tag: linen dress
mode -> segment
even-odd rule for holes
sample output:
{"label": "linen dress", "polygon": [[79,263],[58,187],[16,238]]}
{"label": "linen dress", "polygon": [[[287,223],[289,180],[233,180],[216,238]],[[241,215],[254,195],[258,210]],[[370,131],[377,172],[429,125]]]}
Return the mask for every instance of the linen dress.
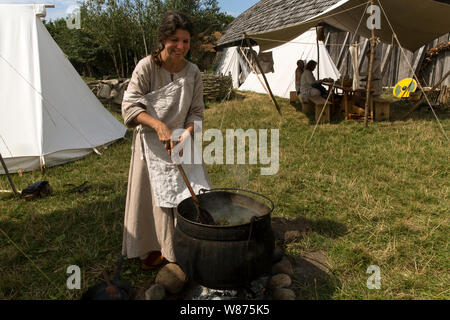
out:
{"label": "linen dress", "polygon": [[305,69],[301,77],[300,91],[300,95],[305,98],[312,96],[320,96],[320,91],[317,89],[312,87],[312,84],[316,82],[316,80],[311,70]]}
{"label": "linen dress", "polygon": [[[122,254],[130,258],[141,257],[152,251],[161,251],[162,255],[170,262],[176,262],[173,247],[173,234],[176,223],[175,208],[156,207],[146,161],[143,152],[141,137],[136,127],[134,120],[137,115],[147,110],[144,105],[136,104],[134,100],[127,97],[132,96],[142,96],[159,89],[182,77],[189,78],[194,82],[193,96],[191,105],[186,117],[185,124],[203,120],[204,103],[203,98],[203,88],[201,74],[197,66],[189,62],[179,73],[171,73],[162,67],[158,67],[152,60],[151,55],[139,61],[133,73],[122,103],[122,113],[125,125],[131,128],[135,128],[133,134],[132,149],[125,209]],[[203,165],[206,177],[206,171]]]}

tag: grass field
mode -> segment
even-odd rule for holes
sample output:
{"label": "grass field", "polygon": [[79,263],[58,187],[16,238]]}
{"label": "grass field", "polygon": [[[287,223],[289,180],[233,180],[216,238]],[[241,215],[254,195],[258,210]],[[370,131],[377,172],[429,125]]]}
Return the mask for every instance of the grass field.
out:
{"label": "grass field", "polygon": [[[210,104],[205,112],[204,130],[209,128],[234,129],[280,129],[280,165],[277,175],[261,176],[259,165],[208,165],[208,171],[214,186],[246,188],[267,195],[276,203],[273,217],[291,220],[305,219],[312,229],[299,240],[288,244],[285,249],[291,258],[318,252],[327,257],[329,272],[327,281],[309,285],[293,282],[298,299],[449,299],[450,264],[448,242],[449,227],[450,147],[432,114],[424,109],[405,121],[394,120],[409,108],[397,103],[393,108],[393,121],[371,123],[365,129],[362,122],[335,121],[318,127],[313,138],[309,141],[314,125],[311,119],[291,106],[286,99],[279,99],[284,117],[279,116],[267,96],[251,93],[239,93],[238,98],[228,102]],[[12,176],[17,188],[21,189],[38,180],[48,180],[54,191],[51,196],[28,202],[16,199],[10,194],[0,192],[0,299],[79,299],[83,290],[101,280],[102,269],[114,270],[121,251],[123,220],[130,154],[131,136],[130,130],[124,139],[102,150],[102,156],[93,154],[79,161],[47,169],[45,173],[39,171]],[[121,276],[143,290],[156,273],[141,271],[138,261],[126,259]],[[82,290],[68,290],[66,268],[71,265],[79,265],[82,273]],[[381,290],[369,290],[366,285],[367,277],[366,270],[371,265],[380,266]],[[442,110],[438,113],[446,133],[450,133],[450,113]],[[0,175],[0,189],[10,189],[6,177]],[[89,188],[81,193],[72,189],[86,181]]]}

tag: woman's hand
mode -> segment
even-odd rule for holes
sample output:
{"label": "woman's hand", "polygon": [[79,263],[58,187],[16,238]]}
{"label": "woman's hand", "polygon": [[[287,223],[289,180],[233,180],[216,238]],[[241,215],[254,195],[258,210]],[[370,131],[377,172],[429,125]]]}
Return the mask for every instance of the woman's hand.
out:
{"label": "woman's hand", "polygon": [[145,112],[140,112],[135,119],[136,123],[139,124],[144,125],[155,130],[157,134],[159,139],[164,145],[166,150],[168,151],[169,155],[171,155],[171,151],[174,145],[172,139],[172,133],[168,127],[164,123],[159,120],[154,118]]}
{"label": "woman's hand", "polygon": [[160,141],[164,144],[165,148],[168,152],[169,155],[171,155],[171,152],[174,146],[174,142],[172,140],[172,133],[168,127],[162,122],[159,121],[154,127]]}

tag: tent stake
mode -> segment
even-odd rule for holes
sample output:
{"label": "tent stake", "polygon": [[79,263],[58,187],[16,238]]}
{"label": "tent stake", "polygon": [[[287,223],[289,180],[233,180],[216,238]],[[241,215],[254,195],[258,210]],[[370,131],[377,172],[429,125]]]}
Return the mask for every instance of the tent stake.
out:
{"label": "tent stake", "polygon": [[261,67],[258,59],[255,53],[252,49],[252,47],[248,37],[246,33],[244,33],[244,37],[256,63],[263,77],[265,83],[269,92],[269,95],[276,107],[279,114],[282,116],[282,114],[279,106],[277,102],[274,97],[266,77]]}

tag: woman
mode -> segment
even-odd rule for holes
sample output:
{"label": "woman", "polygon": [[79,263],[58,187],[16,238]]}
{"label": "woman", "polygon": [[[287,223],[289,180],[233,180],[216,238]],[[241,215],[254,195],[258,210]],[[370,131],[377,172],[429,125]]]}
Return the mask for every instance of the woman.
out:
{"label": "woman", "polygon": [[[134,71],[122,104],[122,114],[126,125],[134,129],[125,213],[122,254],[130,258],[140,257],[142,269],[155,269],[167,261],[176,262],[172,243],[175,221],[176,207],[182,194],[186,197],[186,187],[171,157],[171,151],[176,143],[173,132],[183,130],[179,142],[190,139],[194,131],[194,122],[203,121],[203,89],[200,71],[197,66],[189,62],[185,58],[190,48],[190,40],[193,34],[193,25],[184,14],[172,11],[167,13],[162,20],[158,29],[159,48],[151,55],[140,60]],[[204,167],[200,164],[202,176],[197,185],[192,186],[196,192],[202,187],[209,187],[208,180]],[[185,168],[187,174],[191,179],[196,173]]]}
{"label": "woman", "polygon": [[303,60],[298,60],[297,63],[297,68],[295,72],[295,88],[298,96],[299,94],[300,96],[301,79],[302,73],[303,75],[305,65]]}
{"label": "woman", "polygon": [[302,75],[301,80],[300,95],[305,98],[313,96],[321,96],[325,98],[327,97],[327,91],[324,87],[320,85],[320,81],[316,81],[316,80],[312,72],[314,71],[317,64],[314,60],[310,60],[306,65],[305,70]]}

